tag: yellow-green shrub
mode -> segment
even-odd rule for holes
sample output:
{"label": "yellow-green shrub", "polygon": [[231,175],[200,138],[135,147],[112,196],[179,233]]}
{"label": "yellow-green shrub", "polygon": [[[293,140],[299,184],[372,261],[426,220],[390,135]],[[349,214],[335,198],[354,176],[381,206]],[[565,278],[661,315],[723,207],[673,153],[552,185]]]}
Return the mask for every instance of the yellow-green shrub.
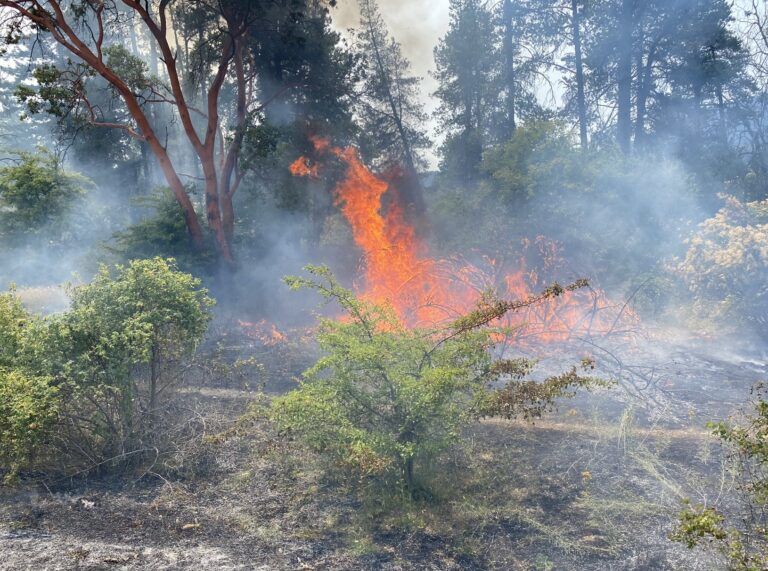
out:
{"label": "yellow-green shrub", "polygon": [[12,478],[19,470],[30,466],[40,445],[47,439],[58,418],[59,398],[58,389],[54,386],[50,377],[32,375],[18,370],[0,370],[0,460],[10,468],[7,478]]}

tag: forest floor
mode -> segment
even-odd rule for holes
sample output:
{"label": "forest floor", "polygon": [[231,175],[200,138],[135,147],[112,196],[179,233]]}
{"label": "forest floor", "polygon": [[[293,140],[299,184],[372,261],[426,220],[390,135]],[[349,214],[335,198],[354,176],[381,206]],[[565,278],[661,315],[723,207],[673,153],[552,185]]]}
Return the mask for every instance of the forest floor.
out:
{"label": "forest floor", "polygon": [[[746,400],[751,384],[766,377],[766,369],[755,362],[704,347],[649,343],[641,349],[612,346],[599,349],[590,341],[590,353],[598,358],[598,374],[619,380],[618,387],[565,401],[558,412],[532,425],[519,421],[485,420],[468,429],[465,442],[431,468],[434,498],[414,505],[396,499],[375,501],[376,494],[357,493],[359,486],[335,478],[322,461],[275,434],[258,416],[236,423],[256,393],[242,387],[199,385],[186,388],[183,395],[192,408],[208,416],[209,434],[224,431],[227,437],[211,438],[194,448],[183,476],[168,480],[146,468],[117,477],[0,490],[0,569],[28,570],[167,569],[346,569],[695,570],[723,568],[712,554],[689,550],[668,540],[683,498],[727,506],[733,486],[720,447],[703,428],[707,420],[725,417]],[[552,352],[540,362],[543,370],[562,368],[587,350],[584,344]],[[286,390],[286,370],[299,365],[273,354],[282,372],[266,370],[266,394]],[[625,363],[610,355],[627,355]]]}

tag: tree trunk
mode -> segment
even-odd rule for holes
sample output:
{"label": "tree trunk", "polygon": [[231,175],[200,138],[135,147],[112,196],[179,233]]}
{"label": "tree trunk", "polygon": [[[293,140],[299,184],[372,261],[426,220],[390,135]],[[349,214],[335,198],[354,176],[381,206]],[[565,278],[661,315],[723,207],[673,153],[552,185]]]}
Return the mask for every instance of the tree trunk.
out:
{"label": "tree trunk", "polygon": [[515,43],[513,39],[513,17],[511,0],[504,0],[503,10],[504,28],[504,38],[503,38],[506,69],[505,70],[505,79],[507,95],[507,130],[506,137],[509,138],[513,135],[517,127],[516,108],[516,102],[517,92],[516,88],[515,51]]}
{"label": "tree trunk", "polygon": [[415,487],[414,468],[414,462],[412,456],[408,456],[405,460],[403,468],[403,474],[406,485],[407,491],[413,499],[416,491]]}
{"label": "tree trunk", "polygon": [[158,56],[156,43],[150,38],[149,42],[150,46],[150,68],[151,72],[154,77],[158,77]]}
{"label": "tree trunk", "polygon": [[[158,140],[147,119],[139,109],[137,113],[132,113],[151,150],[157,159],[166,180],[174,196],[181,208],[194,249],[198,252],[202,252],[205,248],[203,231],[191,200],[168,155],[166,150]],[[133,105],[127,101],[129,111]],[[134,105],[138,107],[138,102]]]}
{"label": "tree trunk", "polygon": [[236,107],[236,120],[234,137],[222,162],[219,193],[224,235],[230,246],[234,237],[234,220],[233,198],[240,182],[240,176],[237,172],[237,161],[245,133],[246,121],[247,84],[245,74],[242,42],[237,41],[235,47],[234,64],[237,88]]}
{"label": "tree trunk", "polygon": [[620,148],[624,154],[629,154],[631,142],[631,99],[632,77],[632,52],[633,12],[634,0],[622,0],[619,18],[619,41],[617,73],[617,85],[618,89],[617,100],[617,140]]}
{"label": "tree trunk", "polygon": [[140,55],[138,47],[136,30],[134,26],[130,24],[129,29],[129,37],[131,48],[131,53],[136,57],[140,57]]}
{"label": "tree trunk", "polygon": [[[723,143],[727,144],[728,138],[724,96],[722,84],[718,79],[716,86],[716,92],[718,112],[718,119],[719,119],[721,135]],[[713,64],[715,67],[717,56],[715,49],[711,46],[710,51]]]}
{"label": "tree trunk", "polygon": [[217,250],[222,259],[230,266],[234,265],[234,261],[228,240],[224,230],[220,206],[219,189],[214,157],[212,148],[205,151],[201,157],[201,162],[204,174],[205,184],[205,193],[206,213],[207,223],[213,234]]}
{"label": "tree trunk", "polygon": [[635,144],[639,146],[643,146],[645,139],[645,123],[647,112],[647,101],[652,90],[653,78],[653,67],[655,60],[655,44],[650,48],[644,65],[638,65],[638,82],[636,108],[635,137]]}
{"label": "tree trunk", "polygon": [[585,84],[582,53],[580,25],[580,14],[578,10],[578,0],[571,0],[572,16],[572,29],[576,75],[577,97],[577,108],[581,149],[586,150],[588,146],[588,131],[586,107],[585,94]]}

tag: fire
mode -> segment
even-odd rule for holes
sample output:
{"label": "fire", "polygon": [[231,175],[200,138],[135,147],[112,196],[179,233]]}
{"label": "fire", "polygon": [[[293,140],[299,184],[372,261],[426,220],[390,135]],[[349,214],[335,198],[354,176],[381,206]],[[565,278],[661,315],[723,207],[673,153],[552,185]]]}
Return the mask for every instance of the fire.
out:
{"label": "fire", "polygon": [[[537,272],[526,268],[524,260],[519,260],[514,271],[486,256],[480,266],[461,259],[443,260],[431,257],[427,246],[406,220],[395,191],[385,180],[371,172],[361,161],[356,149],[335,147],[327,139],[313,138],[312,142],[319,158],[332,154],[346,165],[346,174],[334,191],[335,202],[350,225],[355,243],[362,250],[365,264],[362,283],[355,284],[356,291],[363,299],[382,304],[390,304],[404,323],[410,326],[427,326],[441,323],[472,310],[483,292],[491,288],[506,298],[527,299],[548,285],[541,283]],[[563,341],[573,336],[612,331],[634,316],[624,307],[618,312],[601,290],[566,292],[562,297],[532,307],[507,317],[502,325],[510,328],[517,340],[534,339],[546,341]],[[533,242],[525,241],[522,245],[524,251],[534,248],[545,269],[555,264],[559,256],[555,243],[539,236]],[[300,156],[289,168],[294,175],[317,177],[320,165]]]}
{"label": "fire", "polygon": [[238,324],[245,332],[248,336],[259,341],[263,346],[272,346],[283,342],[287,339],[282,332],[278,330],[275,324],[264,319],[257,322],[251,322],[238,320]]}

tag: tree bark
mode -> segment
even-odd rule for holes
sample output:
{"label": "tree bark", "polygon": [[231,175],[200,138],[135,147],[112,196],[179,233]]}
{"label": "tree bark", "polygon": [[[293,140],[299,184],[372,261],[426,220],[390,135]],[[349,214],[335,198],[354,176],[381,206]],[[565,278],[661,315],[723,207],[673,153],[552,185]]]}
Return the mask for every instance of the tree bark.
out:
{"label": "tree bark", "polygon": [[221,187],[219,191],[221,203],[223,228],[226,239],[231,244],[234,237],[234,226],[235,220],[234,216],[233,199],[239,185],[240,177],[236,172],[237,168],[237,160],[245,133],[246,119],[247,85],[245,75],[243,56],[243,47],[241,42],[237,42],[235,49],[234,62],[237,91],[236,106],[236,118],[235,131],[232,142],[222,162],[220,181]]}
{"label": "tree bark", "polygon": [[408,456],[404,462],[403,471],[405,481],[407,489],[411,497],[414,498],[415,493],[414,462],[412,456]]}
{"label": "tree bark", "polygon": [[577,99],[577,109],[581,149],[586,150],[588,146],[588,131],[586,107],[585,94],[585,84],[581,40],[580,22],[581,18],[578,9],[578,0],[571,0],[572,18],[572,38],[574,49],[574,54],[576,73]]}
{"label": "tree bark", "polygon": [[505,80],[507,95],[507,131],[506,135],[508,139],[513,135],[517,127],[516,108],[516,100],[517,96],[516,83],[515,56],[515,43],[513,37],[513,17],[511,0],[504,0],[503,9],[504,31],[504,36],[503,40],[505,60]]}
{"label": "tree bark", "polygon": [[653,82],[653,67],[655,62],[656,44],[654,44],[649,50],[645,63],[642,65],[638,65],[638,82],[636,102],[635,141],[636,145],[641,146],[644,144],[645,136],[645,123],[647,112],[647,101],[652,90]]}
{"label": "tree bark", "polygon": [[157,343],[153,343],[151,350],[150,363],[150,381],[148,405],[148,411],[150,426],[154,423],[155,413],[157,405],[157,391],[159,375],[159,352]]}
{"label": "tree bark", "polygon": [[619,25],[617,75],[617,140],[620,148],[624,154],[629,154],[631,142],[631,100],[632,78],[632,48],[633,14],[634,0],[622,0],[619,18]]}

